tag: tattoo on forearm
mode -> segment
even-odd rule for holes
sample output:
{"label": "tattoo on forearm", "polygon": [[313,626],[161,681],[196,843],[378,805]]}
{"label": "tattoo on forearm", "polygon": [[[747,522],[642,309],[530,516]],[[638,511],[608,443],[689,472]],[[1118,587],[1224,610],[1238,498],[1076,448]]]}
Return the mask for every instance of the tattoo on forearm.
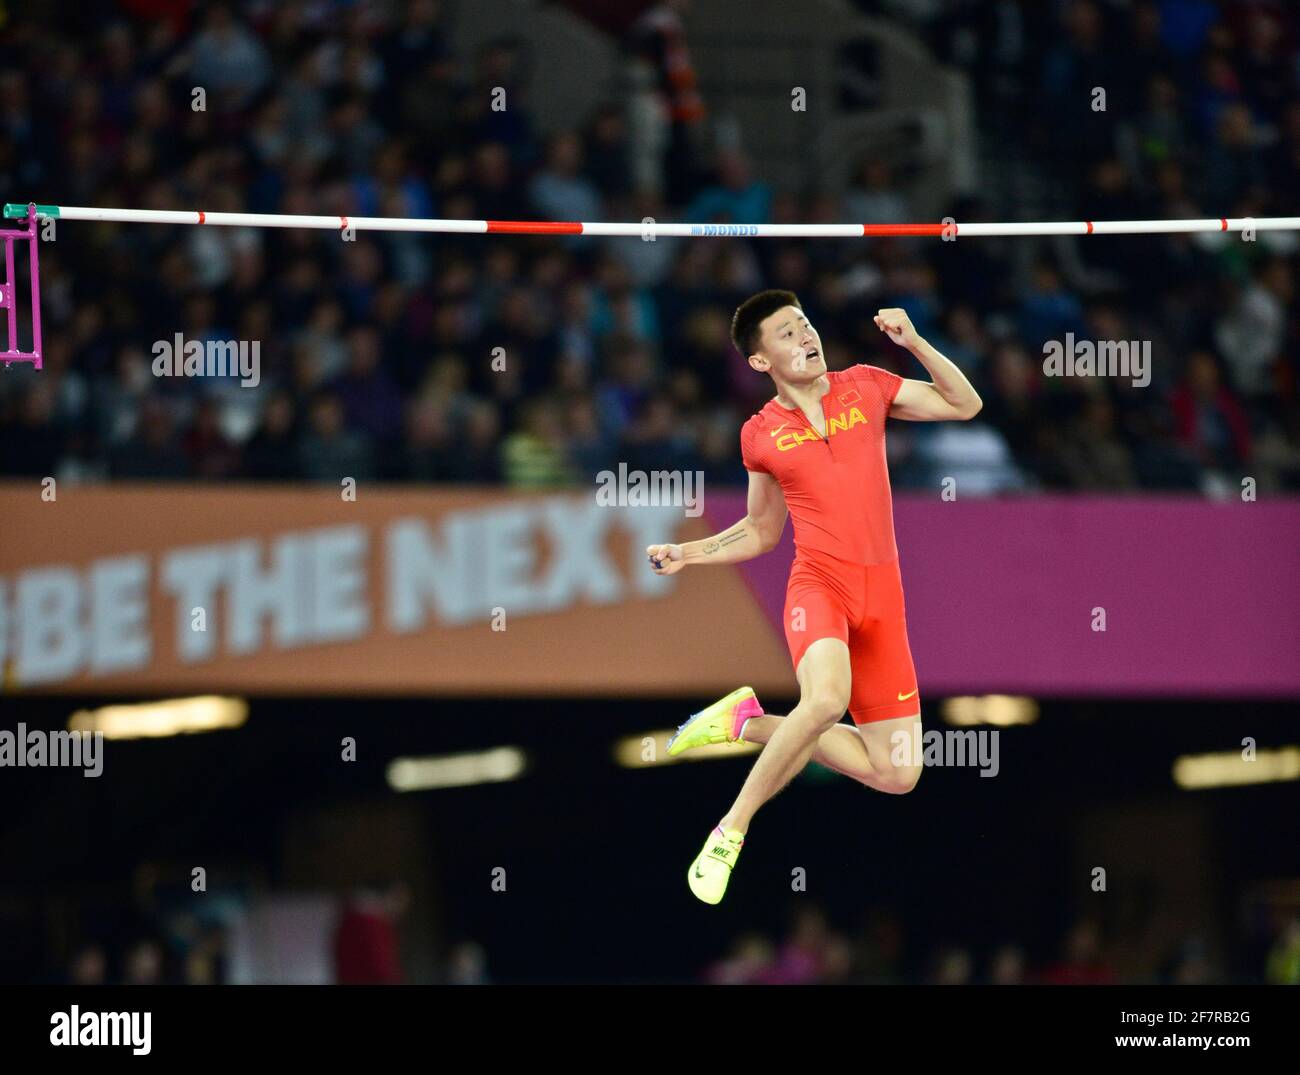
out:
{"label": "tattoo on forearm", "polygon": [[708,555],[716,553],[723,547],[743,538],[747,532],[743,529],[739,529],[722,535],[720,538],[706,542],[703,548],[703,554]]}

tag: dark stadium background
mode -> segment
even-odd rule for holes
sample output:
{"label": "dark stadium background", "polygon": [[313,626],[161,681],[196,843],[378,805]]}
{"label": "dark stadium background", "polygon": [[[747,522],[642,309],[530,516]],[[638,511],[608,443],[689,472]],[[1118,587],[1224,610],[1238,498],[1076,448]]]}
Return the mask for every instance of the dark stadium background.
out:
{"label": "dark stadium background", "polygon": [[[744,932],[785,940],[796,911],[812,903],[855,948],[854,981],[932,981],[951,949],[970,953],[975,980],[984,980],[1000,947],[1020,946],[1030,971],[1059,970],[1065,937],[1080,920],[1093,920],[1120,951],[1119,981],[1169,980],[1204,945],[1212,980],[1259,980],[1271,930],[1269,877],[1295,874],[1300,845],[1294,789],[1285,784],[1172,795],[1169,774],[1176,753],[1222,747],[1214,725],[1232,712],[1223,705],[1125,702],[1045,704],[1038,724],[1003,732],[1000,776],[987,781],[973,769],[930,769],[912,797],[871,796],[840,778],[805,775],[764,811],[746,865],[748,884],[735,886],[722,910],[697,905],[683,884],[701,814],[721,810],[748,763],[739,760],[628,772],[611,761],[612,741],[663,724],[665,706],[590,699],[511,704],[470,701],[280,699],[256,703],[240,731],[115,745],[104,777],[89,781],[76,772],[5,774],[5,978],[22,979],[48,955],[42,943],[90,939],[132,943],[158,929],[151,905],[184,907],[192,864],[208,864],[210,889],[348,888],[359,879],[402,877],[417,897],[403,927],[417,980],[440,980],[448,953],[463,940],[483,943],[496,981],[692,981]],[[532,772],[510,783],[394,797],[384,783],[384,765],[391,756],[479,749],[500,743],[520,744],[533,756]],[[1293,705],[1260,705],[1260,738],[1294,732]],[[24,702],[26,720],[56,726],[78,699]],[[1105,863],[1111,895],[1083,897],[1089,871]],[[808,871],[808,893],[781,897],[795,866]],[[336,763],[345,734],[359,739],[356,764]],[[1193,925],[1203,905],[1220,928],[1209,936]],[[491,892],[491,870],[506,866],[507,891]],[[897,934],[897,953],[879,938]]]}

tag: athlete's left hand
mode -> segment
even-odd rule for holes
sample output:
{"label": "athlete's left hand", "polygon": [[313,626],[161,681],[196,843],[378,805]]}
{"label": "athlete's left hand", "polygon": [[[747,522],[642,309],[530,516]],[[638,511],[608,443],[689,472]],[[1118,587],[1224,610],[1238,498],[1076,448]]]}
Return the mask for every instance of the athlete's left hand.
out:
{"label": "athlete's left hand", "polygon": [[885,308],[879,310],[874,319],[876,326],[888,335],[893,342],[901,346],[909,348],[913,347],[920,338],[906,312],[900,308]]}

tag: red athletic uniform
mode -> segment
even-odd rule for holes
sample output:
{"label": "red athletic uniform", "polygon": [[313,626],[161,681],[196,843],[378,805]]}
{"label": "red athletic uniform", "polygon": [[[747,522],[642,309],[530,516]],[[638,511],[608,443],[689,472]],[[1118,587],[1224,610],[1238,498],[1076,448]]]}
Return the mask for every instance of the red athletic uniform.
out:
{"label": "red athletic uniform", "polygon": [[863,364],[827,374],[831,387],[821,401],[827,432],[823,438],[800,411],[771,400],[742,426],[742,456],[746,469],[768,473],[780,483],[793,522],[796,553],[788,584],[784,628],[795,672],[809,644],[826,637],[840,638],[849,647],[852,681],[849,711],[856,724],[909,716],[920,711],[919,693],[906,633],[905,608],[892,520],[892,504],[885,450],[885,418],[904,379],[885,370]]}

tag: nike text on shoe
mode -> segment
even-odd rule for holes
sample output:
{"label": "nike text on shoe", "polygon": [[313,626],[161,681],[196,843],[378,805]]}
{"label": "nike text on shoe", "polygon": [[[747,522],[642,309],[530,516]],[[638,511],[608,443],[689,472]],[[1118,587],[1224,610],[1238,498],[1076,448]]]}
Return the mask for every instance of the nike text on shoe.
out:
{"label": "nike text on shoe", "polygon": [[694,895],[705,903],[715,905],[721,901],[744,842],[744,836],[738,831],[723,832],[722,828],[714,827],[702,850],[688,870],[688,883]]}

